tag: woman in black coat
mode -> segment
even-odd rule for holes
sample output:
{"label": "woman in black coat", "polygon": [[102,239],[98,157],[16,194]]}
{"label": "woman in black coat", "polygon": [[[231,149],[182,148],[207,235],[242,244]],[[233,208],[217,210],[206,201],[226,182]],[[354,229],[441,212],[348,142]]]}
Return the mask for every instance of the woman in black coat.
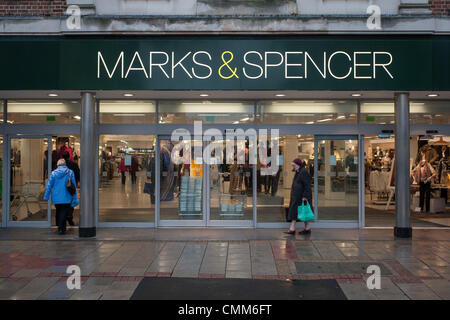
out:
{"label": "woman in black coat", "polygon": [[[284,233],[289,234],[295,234],[295,226],[297,219],[298,212],[298,208],[302,203],[302,201],[308,201],[312,209],[312,200],[311,179],[311,175],[305,167],[305,162],[298,158],[295,158],[292,163],[293,167],[293,171],[295,171],[295,175],[293,179],[290,198],[290,204],[288,210],[287,219],[292,222],[288,231]],[[299,232],[299,234],[307,234],[311,233],[309,222],[305,222],[305,226],[304,230]]]}

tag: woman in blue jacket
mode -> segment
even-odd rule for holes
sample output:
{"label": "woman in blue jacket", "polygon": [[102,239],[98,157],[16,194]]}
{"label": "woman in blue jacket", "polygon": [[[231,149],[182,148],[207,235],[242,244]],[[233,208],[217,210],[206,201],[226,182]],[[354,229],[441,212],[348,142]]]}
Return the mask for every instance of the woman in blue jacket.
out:
{"label": "woman in blue jacket", "polygon": [[51,192],[51,202],[55,205],[56,209],[56,222],[58,229],[59,234],[64,234],[66,231],[66,215],[68,211],[71,207],[71,204],[77,200],[77,192],[73,195],[69,193],[67,189],[66,184],[69,178],[70,178],[73,184],[76,185],[76,183],[73,171],[67,168],[64,158],[57,161],[57,169],[52,172],[44,195],[44,200],[48,200]]}

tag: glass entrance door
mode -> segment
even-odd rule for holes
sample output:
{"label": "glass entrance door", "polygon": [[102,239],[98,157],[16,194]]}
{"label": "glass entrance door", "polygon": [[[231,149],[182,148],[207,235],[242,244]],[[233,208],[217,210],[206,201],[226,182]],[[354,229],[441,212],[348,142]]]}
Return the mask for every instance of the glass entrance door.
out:
{"label": "glass entrance door", "polygon": [[204,166],[201,155],[196,157],[202,149],[202,142],[200,139],[194,140],[172,141],[170,137],[159,137],[158,154],[156,160],[158,164],[156,172],[159,172],[159,176],[154,180],[159,180],[159,217],[158,226],[205,226],[206,222],[204,206],[205,196],[205,181]]}
{"label": "glass entrance door", "polygon": [[316,210],[317,220],[326,221],[357,221],[359,216],[358,195],[358,140],[357,136],[315,136],[315,143],[314,185],[315,193],[315,202],[317,206]]}
{"label": "glass entrance door", "polygon": [[256,155],[254,137],[246,137],[245,139],[239,140],[228,141],[228,150],[226,141],[222,139],[220,140],[209,141],[205,146],[205,151],[207,182],[207,206],[208,226],[253,226],[254,212],[254,202],[255,174],[256,170],[255,163],[252,163],[252,153]]}
{"label": "glass entrance door", "polygon": [[10,153],[9,151],[10,176],[8,185],[9,189],[8,225],[27,226],[50,226],[51,220],[51,208],[49,200],[44,202],[43,197],[47,181],[52,169],[52,153],[48,151],[52,149],[52,141],[51,137],[10,137],[8,140]]}

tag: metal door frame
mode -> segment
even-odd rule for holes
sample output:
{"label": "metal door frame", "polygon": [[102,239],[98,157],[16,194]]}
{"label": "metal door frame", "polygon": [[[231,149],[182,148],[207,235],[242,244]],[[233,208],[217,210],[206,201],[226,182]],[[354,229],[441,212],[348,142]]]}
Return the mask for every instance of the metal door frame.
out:
{"label": "metal door frame", "polygon": [[[52,205],[50,198],[47,202],[47,220],[39,221],[14,221],[10,220],[10,209],[11,179],[11,139],[47,139],[48,144],[47,148],[49,160],[52,153],[52,135],[18,135],[11,134],[4,136],[4,152],[3,163],[8,164],[3,166],[3,170],[4,178],[3,176],[4,187],[2,191],[2,198],[7,200],[2,202],[2,227],[51,227],[52,215]],[[52,169],[52,161],[47,161],[48,176],[50,176]]]}

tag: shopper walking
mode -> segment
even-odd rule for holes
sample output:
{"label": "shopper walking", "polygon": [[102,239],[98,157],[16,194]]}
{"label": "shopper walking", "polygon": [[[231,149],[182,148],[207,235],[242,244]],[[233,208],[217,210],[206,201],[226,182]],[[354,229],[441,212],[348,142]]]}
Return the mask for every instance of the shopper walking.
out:
{"label": "shopper walking", "polygon": [[139,166],[138,161],[134,155],[131,159],[130,173],[131,177],[132,184],[136,184],[136,173],[139,169]]}
{"label": "shopper walking", "polygon": [[125,173],[128,171],[128,167],[126,166],[125,165],[125,159],[122,157],[121,161],[119,165],[118,170],[121,173],[122,177],[122,184],[125,185],[126,181],[126,177]]}
{"label": "shopper walking", "polygon": [[[302,201],[308,201],[311,206],[312,203],[311,176],[308,171],[305,167],[305,162],[298,158],[297,158],[292,161],[293,170],[295,173],[293,180],[291,189],[290,202],[289,208],[287,214],[287,218],[291,223],[289,230],[284,233],[292,235],[295,234],[295,226],[297,219],[298,211],[298,207],[302,205]],[[305,226],[304,230],[300,231],[299,234],[307,234],[311,233],[311,229],[309,223],[305,221]]]}
{"label": "shopper walking", "polygon": [[[79,188],[80,182],[80,170],[78,164],[72,161],[70,161],[70,154],[67,150],[62,153],[62,156],[66,163],[66,165],[69,169],[73,171],[76,183],[75,186]],[[66,219],[70,226],[74,226],[75,225],[73,219],[73,217],[74,207],[71,206],[67,213]]]}
{"label": "shopper walking", "polygon": [[57,169],[52,172],[44,195],[44,200],[49,200],[50,194],[52,203],[56,206],[56,222],[59,234],[64,234],[66,231],[66,217],[71,207],[72,202],[77,201],[77,192],[75,187],[75,192],[73,195],[68,191],[67,183],[69,178],[75,186],[76,183],[73,171],[67,167],[64,159],[57,160]]}

